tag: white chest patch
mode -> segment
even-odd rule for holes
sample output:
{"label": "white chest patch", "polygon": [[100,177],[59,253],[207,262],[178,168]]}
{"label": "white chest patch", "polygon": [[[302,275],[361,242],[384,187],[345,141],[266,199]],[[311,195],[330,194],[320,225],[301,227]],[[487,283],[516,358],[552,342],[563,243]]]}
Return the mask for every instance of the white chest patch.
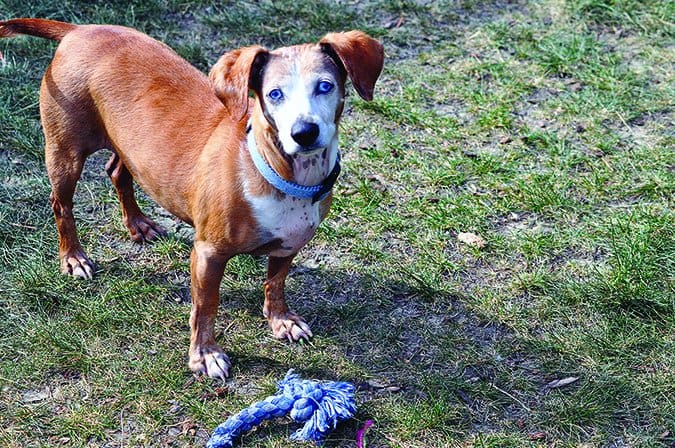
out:
{"label": "white chest patch", "polygon": [[282,257],[297,253],[314,235],[317,228],[320,223],[319,202],[312,204],[310,199],[299,199],[286,195],[283,199],[279,199],[274,195],[255,197],[246,196],[248,201],[251,205],[254,217],[263,233],[263,238],[268,241],[276,239],[281,240],[281,247],[270,252],[268,255]]}
{"label": "white chest patch", "polygon": [[[320,212],[320,200],[313,204],[311,199],[300,199],[286,194],[281,200],[277,195],[257,196],[250,195],[246,180],[243,178],[245,198],[251,207],[253,215],[258,224],[264,244],[278,239],[281,243],[279,248],[270,251],[268,255],[280,257],[288,256],[296,253],[312,239],[321,221]],[[294,176],[304,185],[314,185],[324,178],[329,170],[337,161],[337,138],[334,138],[327,150],[327,159],[320,158],[319,156],[301,160],[294,160]],[[256,150],[256,144],[253,132],[249,132],[247,139],[249,150]]]}

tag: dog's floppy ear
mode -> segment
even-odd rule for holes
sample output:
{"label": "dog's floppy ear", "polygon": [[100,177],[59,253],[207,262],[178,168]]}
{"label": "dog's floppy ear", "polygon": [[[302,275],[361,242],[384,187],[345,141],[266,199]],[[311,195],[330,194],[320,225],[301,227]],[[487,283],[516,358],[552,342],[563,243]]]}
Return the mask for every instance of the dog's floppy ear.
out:
{"label": "dog's floppy ear", "polygon": [[373,97],[374,86],[383,68],[384,52],[382,44],[361,31],[351,31],[342,33],[331,33],[322,38],[319,43],[323,50],[333,57],[337,56],[339,64],[343,66],[359,95],[364,99],[370,101]]}
{"label": "dog's floppy ear", "polygon": [[269,53],[261,46],[249,46],[226,53],[220,57],[209,73],[209,77],[214,87],[216,96],[220,99],[231,114],[238,119],[242,118],[248,110],[248,97],[249,89],[256,90],[260,83],[261,73]]}

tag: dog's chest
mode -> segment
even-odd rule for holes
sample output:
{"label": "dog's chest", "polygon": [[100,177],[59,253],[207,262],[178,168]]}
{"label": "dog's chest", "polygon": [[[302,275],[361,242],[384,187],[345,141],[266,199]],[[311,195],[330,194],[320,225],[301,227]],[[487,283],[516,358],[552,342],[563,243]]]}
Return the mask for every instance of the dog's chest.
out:
{"label": "dog's chest", "polygon": [[270,194],[270,196],[254,197],[247,198],[252,207],[253,215],[257,222],[265,242],[280,240],[280,245],[268,255],[281,257],[288,256],[297,252],[313,237],[320,222],[319,202],[312,204],[311,200],[299,199],[287,195],[282,199]]}

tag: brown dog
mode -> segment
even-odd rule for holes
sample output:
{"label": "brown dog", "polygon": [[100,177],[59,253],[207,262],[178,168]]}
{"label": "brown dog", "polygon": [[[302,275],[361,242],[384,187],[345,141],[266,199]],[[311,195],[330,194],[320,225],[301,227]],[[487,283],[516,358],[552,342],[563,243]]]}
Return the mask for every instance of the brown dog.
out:
{"label": "brown dog", "polygon": [[[95,268],[79,243],[72,211],[74,190],[87,156],[104,147],[114,151],[105,168],[117,192],[124,221],[134,241],[149,241],[165,232],[141,212],[134,198],[133,179],[160,205],[196,229],[191,259],[191,336],[189,368],[213,377],[225,377],[231,364],[214,339],[214,323],[219,302],[219,287],[227,261],[237,253],[269,254],[268,274],[264,286],[264,312],[275,336],[295,341],[313,335],[303,319],[289,310],[284,299],[284,283],[293,257],[311,238],[328,211],[331,201],[330,190],[339,170],[337,127],[343,108],[347,76],[361,97],[369,101],[383,65],[383,49],[380,43],[359,31],[329,34],[318,42],[268,51],[256,45],[225,53],[209,73],[210,80],[167,46],[133,29],[104,25],[76,25],[41,19],[17,19],[0,22],[0,37],[27,34],[61,41],[41,83],[40,108],[46,143],[46,165],[52,187],[51,200],[59,236],[59,254],[62,272],[76,277],[91,278]],[[303,190],[310,190],[311,197],[302,196]]]}

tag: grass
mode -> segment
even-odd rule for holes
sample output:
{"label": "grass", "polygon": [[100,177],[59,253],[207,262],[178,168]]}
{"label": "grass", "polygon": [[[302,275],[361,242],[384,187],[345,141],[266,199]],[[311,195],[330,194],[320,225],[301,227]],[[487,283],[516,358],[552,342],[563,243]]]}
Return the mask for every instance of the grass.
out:
{"label": "grass", "polygon": [[[673,280],[675,256],[673,99],[673,2],[601,0],[369,2],[233,2],[161,0],[111,3],[43,0],[31,2],[0,0],[4,17],[39,16],[80,22],[117,23],[138,28],[167,43],[203,71],[226,49],[258,42],[271,47],[315,40],[329,31],[360,27],[382,40],[387,52],[386,67],[371,104],[351,93],[342,126],[344,165],[331,215],[299,257],[286,286],[291,305],[308,319],[316,336],[311,343],[292,346],[272,339],[260,312],[265,259],[242,256],[230,262],[221,290],[222,304],[217,337],[234,362],[232,377],[223,383],[191,377],[187,364],[191,230],[143,197],[141,205],[171,231],[171,237],[147,247],[131,244],[121,221],[113,190],[103,172],[104,154],[93,156],[78,187],[76,215],[83,245],[102,270],[90,283],[72,280],[58,274],[56,234],[48,201],[50,188],[44,172],[37,89],[55,45],[32,37],[1,40],[0,97],[0,341],[0,446],[203,446],[211,430],[232,413],[273,392],[275,382],[291,367],[310,377],[349,380],[359,385],[357,418],[336,429],[326,446],[354,447],[354,431],[368,418],[376,422],[368,437],[368,447],[671,446],[675,441],[675,298]],[[283,421],[263,426],[243,438],[243,446],[281,447],[296,426]],[[460,231],[477,233],[488,243],[481,248],[467,246],[455,238]],[[563,388],[546,387],[552,380],[579,378]]]}

